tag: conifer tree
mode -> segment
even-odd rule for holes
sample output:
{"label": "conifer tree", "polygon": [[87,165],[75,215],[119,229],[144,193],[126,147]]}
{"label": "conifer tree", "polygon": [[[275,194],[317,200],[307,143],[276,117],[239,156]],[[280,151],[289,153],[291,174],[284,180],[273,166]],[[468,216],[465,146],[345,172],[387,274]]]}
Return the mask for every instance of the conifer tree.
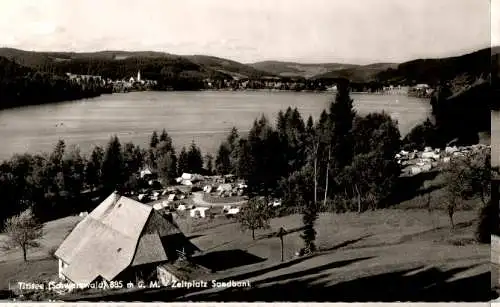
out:
{"label": "conifer tree", "polygon": [[185,147],[184,146],[181,150],[178,161],[178,174],[180,175],[185,172],[189,172],[189,168],[188,155],[187,151]]}
{"label": "conifer tree", "polygon": [[124,165],[122,149],[120,142],[117,136],[115,134],[110,140],[107,146],[104,157],[102,167],[102,179],[104,187],[107,193],[109,193],[116,189],[120,189],[125,180],[125,165]]}
{"label": "conifer tree", "polygon": [[156,148],[157,144],[158,146],[159,140],[158,135],[156,130],[154,131],[153,132],[151,136],[150,143],[150,148]]}

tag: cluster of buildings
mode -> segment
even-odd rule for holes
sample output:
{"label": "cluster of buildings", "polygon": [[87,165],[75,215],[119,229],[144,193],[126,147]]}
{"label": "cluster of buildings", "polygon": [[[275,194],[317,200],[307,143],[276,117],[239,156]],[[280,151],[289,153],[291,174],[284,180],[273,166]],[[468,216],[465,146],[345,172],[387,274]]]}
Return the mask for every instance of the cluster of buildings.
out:
{"label": "cluster of buildings", "polygon": [[431,96],[434,91],[433,87],[432,89],[428,84],[417,84],[417,85],[410,87],[409,88],[407,94],[410,96],[422,98],[427,98]]}
{"label": "cluster of buildings", "polygon": [[490,147],[486,145],[478,144],[477,145],[465,146],[447,146],[444,150],[427,147],[422,151],[415,150],[412,152],[403,150],[399,153],[395,155],[395,158],[399,164],[403,167],[402,171],[404,175],[415,175],[423,172],[427,172],[440,167],[448,163],[453,159],[459,157],[464,157],[475,151],[481,150]]}
{"label": "cluster of buildings", "polygon": [[105,85],[112,80],[103,78],[101,76],[95,75],[82,75],[78,74],[66,73],[67,78],[72,81],[76,82],[80,84],[82,83],[95,82],[100,84]]}
{"label": "cluster of buildings", "polygon": [[113,87],[113,92],[122,92],[143,90],[148,89],[156,85],[157,85],[157,81],[153,80],[148,80],[142,79],[140,71],[138,71],[136,77],[131,77],[128,79],[116,80],[109,82]]}
{"label": "cluster of buildings", "polygon": [[320,82],[300,80],[292,80],[286,81],[278,77],[263,77],[257,80],[252,80],[245,78],[233,77],[233,80],[221,80],[205,79],[204,82],[205,89],[214,90],[228,89],[229,90],[255,90],[259,89],[276,90],[289,90],[293,91],[312,90],[326,90],[325,85]]}
{"label": "cluster of buildings", "polygon": [[148,80],[142,79],[140,71],[138,71],[136,77],[131,77],[127,79],[115,80],[97,75],[84,75],[78,74],[66,73],[66,76],[71,80],[79,84],[83,84],[87,83],[92,82],[101,86],[106,87],[111,87],[114,92],[124,92],[136,90],[142,90],[150,88],[156,85],[157,81],[152,80]]}
{"label": "cluster of buildings", "polygon": [[[164,187],[162,183],[158,180],[158,176],[150,168],[146,167],[139,174],[140,178],[147,182],[148,187],[141,190],[138,194],[131,192],[131,197],[139,201],[150,205],[157,210],[165,210],[171,212],[179,212],[189,210],[191,217],[206,217],[214,212],[209,211],[211,203],[225,202],[231,199],[224,199],[224,198],[234,196],[243,196],[247,187],[243,180],[237,181],[234,175],[216,176],[205,176],[198,174],[183,173],[180,177],[176,178],[177,185]],[[222,211],[219,213],[227,214],[227,212]]]}

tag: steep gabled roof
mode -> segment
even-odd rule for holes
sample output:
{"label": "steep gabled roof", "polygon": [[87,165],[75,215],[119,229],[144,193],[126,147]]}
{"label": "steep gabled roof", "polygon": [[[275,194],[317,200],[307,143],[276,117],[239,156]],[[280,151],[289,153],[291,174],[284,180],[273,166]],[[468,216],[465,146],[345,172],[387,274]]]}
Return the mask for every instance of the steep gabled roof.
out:
{"label": "steep gabled roof", "polygon": [[68,265],[63,272],[66,277],[76,283],[83,283],[88,284],[100,275],[110,281],[131,264],[142,232],[152,212],[153,208],[117,194],[113,193],[77,225],[54,254]]}
{"label": "steep gabled roof", "polygon": [[141,237],[133,260],[131,264],[132,266],[136,266],[144,264],[160,262],[168,260],[167,256],[164,249],[160,238],[158,234],[152,233],[154,234],[146,234]]}

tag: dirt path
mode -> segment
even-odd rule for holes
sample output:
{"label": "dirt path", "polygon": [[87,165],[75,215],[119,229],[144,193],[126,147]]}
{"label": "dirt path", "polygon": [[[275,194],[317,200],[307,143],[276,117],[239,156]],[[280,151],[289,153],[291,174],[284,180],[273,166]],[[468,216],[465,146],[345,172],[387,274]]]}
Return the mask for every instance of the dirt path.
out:
{"label": "dirt path", "polygon": [[240,206],[246,203],[246,201],[233,202],[229,203],[213,203],[207,202],[203,200],[203,192],[193,192],[193,197],[192,199],[194,203],[198,206],[203,206],[210,207],[210,206],[214,207],[233,206]]}

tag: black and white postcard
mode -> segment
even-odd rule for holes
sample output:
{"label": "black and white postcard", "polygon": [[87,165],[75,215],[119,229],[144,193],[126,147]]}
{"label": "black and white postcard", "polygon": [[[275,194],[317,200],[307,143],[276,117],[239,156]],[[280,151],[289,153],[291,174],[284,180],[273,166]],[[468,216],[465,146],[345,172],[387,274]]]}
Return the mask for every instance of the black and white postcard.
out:
{"label": "black and white postcard", "polygon": [[74,0],[1,0],[0,9],[0,299],[6,301],[125,302],[487,302],[499,296],[500,242],[498,216],[500,176],[500,112],[499,103],[500,31],[495,30],[498,1],[478,0],[263,0],[245,1],[223,0]]}

